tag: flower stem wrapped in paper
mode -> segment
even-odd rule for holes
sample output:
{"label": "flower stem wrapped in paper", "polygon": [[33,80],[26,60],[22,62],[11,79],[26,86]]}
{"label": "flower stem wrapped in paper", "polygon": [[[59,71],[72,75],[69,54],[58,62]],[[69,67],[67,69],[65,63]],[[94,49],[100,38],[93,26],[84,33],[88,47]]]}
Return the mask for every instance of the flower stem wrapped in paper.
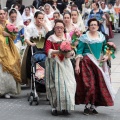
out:
{"label": "flower stem wrapped in paper", "polygon": [[[9,24],[6,25],[5,30],[5,31],[11,35],[11,36],[15,38],[17,33],[18,33],[18,28],[14,25],[9,23]],[[6,37],[6,44],[9,44],[9,37]]]}
{"label": "flower stem wrapped in paper", "polygon": [[114,56],[116,49],[113,45],[109,44],[106,44],[104,48],[104,52],[106,56],[107,55],[110,59],[111,56],[114,60],[115,56],[115,54]]}
{"label": "flower stem wrapped in paper", "polygon": [[67,58],[71,58],[69,57],[73,56],[74,52],[72,49],[72,47],[70,41],[65,40],[61,42],[59,49],[62,54],[65,54],[63,55]]}
{"label": "flower stem wrapped in paper", "polygon": [[72,39],[72,48],[76,49],[76,47],[78,44],[78,39],[82,34],[82,32],[78,29],[76,28],[75,30],[70,33],[70,35]]}
{"label": "flower stem wrapped in paper", "polygon": [[[110,60],[112,56],[113,60],[115,57],[116,47],[112,42],[108,42],[104,47],[103,53],[104,51],[104,56],[108,57],[108,60]],[[99,65],[101,68],[103,66],[103,62],[101,61]]]}
{"label": "flower stem wrapped in paper", "polygon": [[20,36],[21,40],[20,38],[22,44],[23,46],[25,41],[24,40],[24,35]]}

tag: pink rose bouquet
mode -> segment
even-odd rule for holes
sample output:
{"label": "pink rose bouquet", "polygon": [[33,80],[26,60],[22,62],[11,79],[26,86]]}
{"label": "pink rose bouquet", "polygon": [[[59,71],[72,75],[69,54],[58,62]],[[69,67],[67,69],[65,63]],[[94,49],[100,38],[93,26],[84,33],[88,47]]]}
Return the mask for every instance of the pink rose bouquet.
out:
{"label": "pink rose bouquet", "polygon": [[71,43],[68,41],[62,41],[60,45],[60,46],[59,50],[63,53],[66,53],[71,51],[72,50]]}
{"label": "pink rose bouquet", "polygon": [[[16,35],[18,32],[18,28],[14,25],[9,23],[9,24],[6,25],[5,30],[6,32],[13,36],[17,36]],[[6,37],[6,43],[8,44],[9,43],[8,39],[10,38]]]}
{"label": "pink rose bouquet", "polygon": [[77,46],[76,43],[78,40],[78,39],[82,34],[82,32],[78,29],[76,28],[75,30],[70,33],[70,34],[72,41],[72,45],[73,47]]}
{"label": "pink rose bouquet", "polygon": [[12,35],[16,35],[17,32],[18,34],[18,29],[15,25],[11,24],[7,24],[5,29],[6,31],[7,32]]}

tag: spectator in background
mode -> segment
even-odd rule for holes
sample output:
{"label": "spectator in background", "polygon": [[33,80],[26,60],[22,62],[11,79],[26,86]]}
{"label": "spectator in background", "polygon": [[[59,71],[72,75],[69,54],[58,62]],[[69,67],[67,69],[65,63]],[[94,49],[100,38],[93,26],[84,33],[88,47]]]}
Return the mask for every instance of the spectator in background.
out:
{"label": "spectator in background", "polygon": [[43,6],[47,3],[46,0],[42,0],[41,5],[42,6]]}
{"label": "spectator in background", "polygon": [[75,4],[77,5],[79,10],[82,11],[82,4],[84,4],[84,0],[75,0]]}
{"label": "spectator in background", "polygon": [[61,0],[58,0],[57,3],[57,7],[61,14],[62,14],[64,9],[66,8],[66,4]]}
{"label": "spectator in background", "polygon": [[54,2],[52,1],[54,0],[47,0],[47,3],[51,5],[52,6]]}
{"label": "spectator in background", "polygon": [[69,5],[69,0],[63,0],[63,1],[67,7],[68,3]]}
{"label": "spectator in background", "polygon": [[22,0],[16,0],[16,4],[17,3],[20,5],[19,10],[19,11],[21,14],[22,15],[25,8],[25,5],[22,4]]}
{"label": "spectator in background", "polygon": [[23,6],[20,0],[18,0],[13,4],[12,4],[11,8],[15,8],[17,10],[22,14],[25,7],[24,4]]}
{"label": "spectator in background", "polygon": [[12,5],[11,7],[12,8],[10,9],[15,8],[18,12],[20,8],[20,4],[16,3]]}
{"label": "spectator in background", "polygon": [[24,22],[27,18],[31,18],[32,22],[34,17],[33,16],[33,15],[32,11],[31,11],[29,6],[26,6],[22,15],[23,20]]}
{"label": "spectator in background", "polygon": [[104,33],[105,33],[105,30],[103,24],[104,19],[104,15],[103,11],[99,8],[99,4],[95,2],[93,2],[92,5],[92,9],[89,16],[88,20],[92,18],[96,18],[99,22],[100,23],[99,30]]}
{"label": "spectator in background", "polygon": [[41,0],[34,0],[32,5],[37,9],[39,8],[40,5],[41,7]]}
{"label": "spectator in background", "polygon": [[61,17],[59,12],[57,11],[53,13],[53,20],[51,22],[52,27],[54,27],[55,24],[55,20],[62,18]]}
{"label": "spectator in background", "polygon": [[15,5],[15,0],[7,0],[6,2],[6,6],[9,10],[14,3]]}

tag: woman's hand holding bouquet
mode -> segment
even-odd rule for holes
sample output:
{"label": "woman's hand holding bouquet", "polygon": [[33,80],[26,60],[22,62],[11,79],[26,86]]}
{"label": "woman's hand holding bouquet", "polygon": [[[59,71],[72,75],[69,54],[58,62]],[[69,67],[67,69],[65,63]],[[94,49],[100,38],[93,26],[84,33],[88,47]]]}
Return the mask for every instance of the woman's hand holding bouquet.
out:
{"label": "woman's hand holding bouquet", "polygon": [[9,37],[14,37],[15,39],[17,32],[18,34],[18,28],[14,25],[9,23],[9,24],[6,25],[5,30],[3,33],[3,34],[6,38],[6,44],[10,43],[9,42]]}
{"label": "woman's hand holding bouquet", "polygon": [[116,45],[112,42],[108,42],[104,47],[104,55],[101,60],[100,63],[99,67],[100,66],[102,66],[102,63],[107,61],[107,60],[111,59],[111,56],[114,60],[115,56],[115,54],[114,56],[116,49]]}
{"label": "woman's hand holding bouquet", "polygon": [[104,49],[104,53],[106,57],[107,55],[109,60],[111,58],[111,56],[114,60],[115,56],[114,54],[116,50],[116,47],[114,43],[110,42],[109,42],[105,45]]}
{"label": "woman's hand holding bouquet", "polygon": [[70,41],[64,40],[66,41],[62,41],[59,48],[60,53],[62,54],[67,58],[69,58],[73,56],[74,54],[74,50],[73,52],[72,47]]}
{"label": "woman's hand holding bouquet", "polygon": [[77,28],[72,32],[71,31],[70,35],[72,39],[72,47],[75,48],[77,47],[75,46],[77,46],[79,42],[78,43],[78,39],[82,34],[82,32],[78,29]]}

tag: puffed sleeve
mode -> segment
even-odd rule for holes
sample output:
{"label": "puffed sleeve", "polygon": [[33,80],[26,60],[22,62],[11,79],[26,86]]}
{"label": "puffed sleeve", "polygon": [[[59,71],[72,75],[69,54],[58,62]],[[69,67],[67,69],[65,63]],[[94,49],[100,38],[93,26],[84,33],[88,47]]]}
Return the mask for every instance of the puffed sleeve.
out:
{"label": "puffed sleeve", "polygon": [[53,50],[52,47],[52,42],[50,40],[46,40],[45,48],[45,52],[49,58],[51,58],[51,54]]}
{"label": "puffed sleeve", "polygon": [[32,33],[32,29],[29,27],[25,27],[24,30],[24,39],[26,40],[30,40],[31,35]]}
{"label": "puffed sleeve", "polygon": [[79,43],[77,47],[76,58],[80,57],[82,60],[83,56],[83,52],[85,45],[85,43],[81,41],[79,41]]}

